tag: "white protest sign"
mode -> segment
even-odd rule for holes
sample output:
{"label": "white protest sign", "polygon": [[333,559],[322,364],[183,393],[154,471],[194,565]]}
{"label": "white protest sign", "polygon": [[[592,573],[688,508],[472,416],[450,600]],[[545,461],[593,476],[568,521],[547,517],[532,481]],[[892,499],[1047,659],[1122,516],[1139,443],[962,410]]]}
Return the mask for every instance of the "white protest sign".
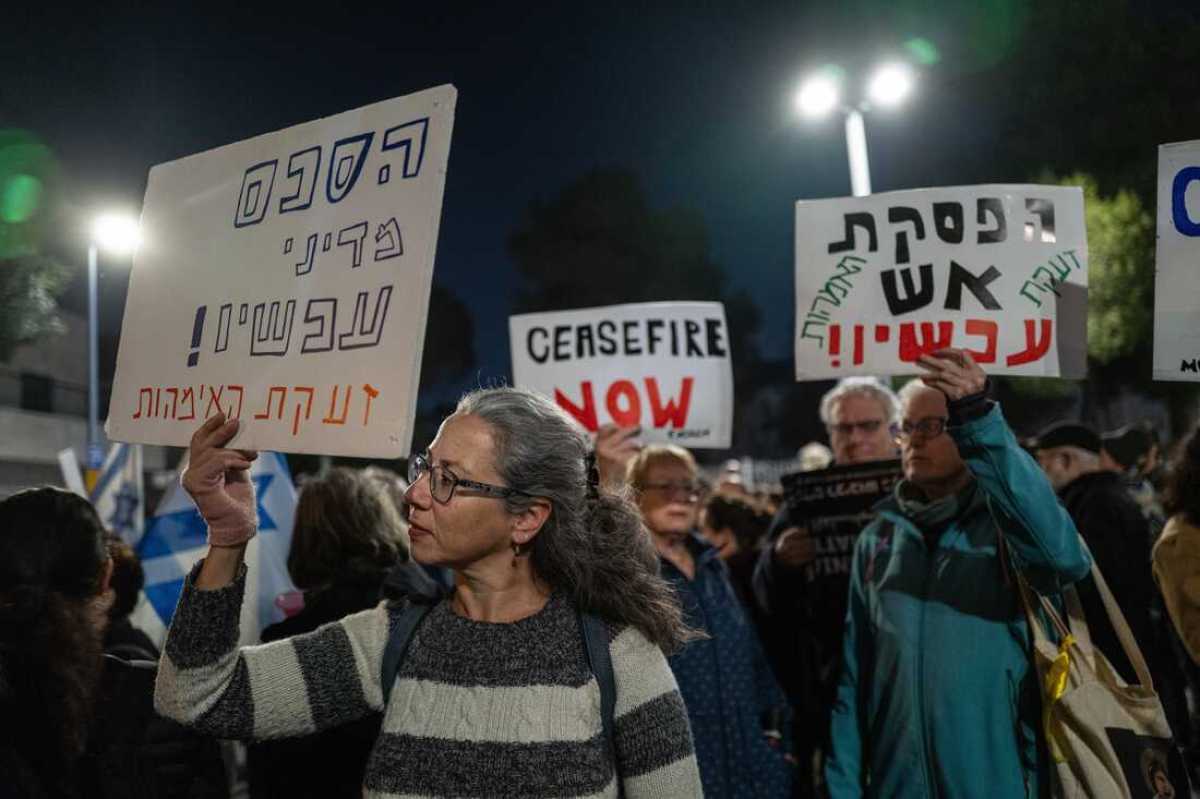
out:
{"label": "white protest sign", "polygon": [[184,446],[203,420],[222,410],[243,422],[234,444],[243,448],[392,458],[409,451],[456,94],[448,85],[310,122],[154,167],[150,172],[142,216],[142,243],[134,259],[106,431],[113,440]]}
{"label": "white protest sign", "polygon": [[1165,381],[1200,381],[1200,140],[1159,146],[1159,160],[1153,363],[1153,379]]}
{"label": "white protest sign", "polygon": [[570,311],[527,314],[509,317],[514,381],[517,386],[535,390],[555,399],[559,405],[591,432],[606,423],[641,427],[643,442],[669,442],[695,448],[728,448],[732,437],[733,385],[728,333],[722,304],[705,302],[631,304]]}
{"label": "white protest sign", "polygon": [[1023,185],[984,185],[894,192],[862,197],[796,203],[796,374],[799,381],[847,376],[913,374],[919,355],[949,346],[967,349],[989,373],[1083,378],[1086,367],[1086,308],[1088,255],[1081,189],[1070,187]]}

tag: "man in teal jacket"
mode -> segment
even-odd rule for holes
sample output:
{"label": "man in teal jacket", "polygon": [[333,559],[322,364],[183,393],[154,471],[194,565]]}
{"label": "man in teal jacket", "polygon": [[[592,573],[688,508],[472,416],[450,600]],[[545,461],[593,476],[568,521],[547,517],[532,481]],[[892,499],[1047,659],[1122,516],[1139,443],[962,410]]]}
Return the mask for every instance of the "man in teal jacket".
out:
{"label": "man in teal jacket", "polygon": [[905,477],[858,540],[853,559],[842,673],[832,720],[832,755],[825,768],[830,797],[930,797],[1002,799],[1047,796],[1050,771],[1041,737],[1041,701],[1037,675],[1030,658],[1029,632],[1011,571],[1017,568],[1041,593],[1054,595],[1089,573],[1091,562],[1070,519],[1036,462],[1020,448],[997,406],[986,398],[986,375],[965,351],[946,349],[918,360],[925,373],[901,392],[902,424],[899,436]]}

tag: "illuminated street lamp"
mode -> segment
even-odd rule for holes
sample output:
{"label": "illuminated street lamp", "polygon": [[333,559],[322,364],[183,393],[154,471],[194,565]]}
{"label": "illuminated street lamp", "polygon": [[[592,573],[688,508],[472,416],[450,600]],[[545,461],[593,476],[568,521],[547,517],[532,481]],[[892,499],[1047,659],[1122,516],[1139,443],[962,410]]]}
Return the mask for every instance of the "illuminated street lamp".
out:
{"label": "illuminated street lamp", "polygon": [[100,249],[111,255],[127,255],[132,253],[140,242],[138,219],[130,215],[117,213],[105,213],[95,219],[92,226],[88,249],[88,344],[89,366],[87,446],[87,489],[91,491],[104,458],[104,452],[99,440],[98,427],[99,384],[98,361],[98,295],[97,284],[98,256]]}
{"label": "illuminated street lamp", "polygon": [[801,86],[795,98],[797,110],[806,118],[816,120],[839,108],[845,116],[845,130],[852,191],[853,196],[865,196],[871,193],[869,165],[863,113],[874,107],[894,107],[900,104],[911,94],[915,83],[911,69],[904,64],[894,63],[880,66],[867,82],[866,97],[855,104],[842,104],[840,70],[829,69],[808,78]]}

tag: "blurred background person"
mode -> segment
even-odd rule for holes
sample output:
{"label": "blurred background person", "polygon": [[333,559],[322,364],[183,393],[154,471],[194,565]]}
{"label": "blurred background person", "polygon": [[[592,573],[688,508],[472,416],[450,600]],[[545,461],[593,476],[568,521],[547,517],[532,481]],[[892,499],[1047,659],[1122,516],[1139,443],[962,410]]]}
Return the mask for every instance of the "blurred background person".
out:
{"label": "blurred background person", "polygon": [[1200,665],[1200,427],[1196,427],[1181,443],[1167,476],[1164,505],[1169,517],[1162,535],[1153,550],[1153,570],[1173,622],[1193,662]]}
{"label": "blurred background person", "polygon": [[143,631],[132,624],[130,616],[137,604],[145,579],[140,560],[131,547],[117,536],[108,533],[106,537],[106,547],[113,564],[110,585],[114,592],[114,601],[109,613],[109,623],[104,642],[104,652],[129,660],[142,660],[157,661],[160,653],[150,637]]}
{"label": "blurred background person", "polygon": [[745,609],[752,615],[756,613],[751,582],[755,564],[759,556],[759,549],[771,517],[758,509],[746,499],[717,493],[708,498],[700,515],[700,531],[703,538],[717,550],[719,556],[727,565],[732,583]]}
{"label": "blurred background person", "polygon": [[[848,553],[869,518],[799,519],[785,501],[773,518],[753,575],[753,588],[769,659],[785,690],[794,715],[794,754],[800,770],[795,796],[808,797],[820,789],[823,772],[819,761],[828,747],[829,720],[842,656],[842,643],[850,578],[848,557],[839,563],[817,564],[818,541],[849,541]],[[822,397],[818,412],[829,436],[833,466],[850,465],[896,458],[899,451],[894,436],[899,404],[894,391],[873,377],[849,377],[840,381]],[[806,447],[813,466],[825,455],[811,444]]]}
{"label": "blurred background person", "polygon": [[1145,516],[1150,527],[1151,541],[1157,540],[1166,520],[1163,507],[1156,490],[1148,476],[1157,470],[1158,454],[1157,440],[1147,425],[1132,424],[1103,434],[1101,438],[1101,467],[1122,476],[1127,490]]}
{"label": "blurred background person", "polygon": [[[398,570],[408,580],[396,580],[401,586],[424,585],[427,579],[409,559],[409,538],[384,469],[372,472],[336,467],[303,483],[298,499],[287,569],[304,596],[302,611],[262,631],[263,644],[298,635],[378,604],[385,579]],[[249,746],[247,762],[251,795],[257,799],[273,797],[361,797],[363,776],[370,751],[379,734],[382,715],[375,712],[368,717],[315,735],[259,743]]]}
{"label": "blurred background person", "polygon": [[156,666],[144,661],[132,662],[103,652],[103,641],[115,595],[111,584],[114,566],[106,545],[106,532],[90,503],[71,492],[49,487],[24,490],[0,501],[0,796],[35,799],[48,797],[117,799],[163,797],[227,797],[226,777],[217,744],[155,714],[152,703]]}
{"label": "blurred background person", "polygon": [[747,797],[772,798],[789,796],[792,769],[786,760],[782,737],[787,725],[787,703],[769,667],[754,628],[738,600],[717,549],[696,535],[700,490],[697,464],[689,451],[675,445],[649,445],[628,462],[628,480],[637,495],[639,508],[661,559],[663,575],[676,587],[688,624],[709,636],[690,643],[668,659],[688,710],[705,796],[735,798]]}

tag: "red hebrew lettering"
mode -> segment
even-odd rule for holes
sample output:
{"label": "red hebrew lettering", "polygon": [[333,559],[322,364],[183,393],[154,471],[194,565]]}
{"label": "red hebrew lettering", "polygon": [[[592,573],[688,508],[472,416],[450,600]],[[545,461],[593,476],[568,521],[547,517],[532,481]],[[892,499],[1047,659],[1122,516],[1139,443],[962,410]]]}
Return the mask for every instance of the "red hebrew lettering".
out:
{"label": "red hebrew lettering", "polygon": [[590,432],[595,432],[598,428],[597,414],[592,381],[583,381],[581,385],[582,397],[582,407],[575,404],[559,389],[555,388],[555,400],[558,405],[572,416]]}
{"label": "red hebrew lettering", "polygon": [[1022,365],[1041,359],[1048,352],[1052,338],[1052,319],[1041,319],[1040,337],[1037,336],[1036,320],[1024,320],[1024,326],[1026,341],[1026,350],[1006,356],[1006,364],[1010,366]]}
{"label": "red hebrew lettering", "polygon": [[[224,388],[223,386],[217,387],[209,386],[209,402],[205,414],[206,419],[213,415],[214,404],[218,413],[222,411],[220,403]],[[201,389],[201,399],[203,396],[203,391],[204,387],[202,384]]]}
{"label": "red hebrew lettering", "polygon": [[235,391],[238,395],[238,400],[237,409],[231,414],[231,418],[240,418],[240,413],[242,408],[242,404],[244,393],[244,388],[240,385],[231,385],[225,386],[231,393]]}
{"label": "red hebrew lettering", "polygon": [[[609,387],[606,397],[606,408],[614,423],[620,426],[635,426],[640,423],[641,413],[640,398],[636,388],[630,380],[617,380]],[[624,408],[621,407],[620,399],[624,398]]]}
{"label": "red hebrew lettering", "polygon": [[368,423],[371,407],[372,400],[379,396],[379,391],[369,384],[364,384],[362,388],[367,397],[363,420],[363,424],[365,427]]}
{"label": "red hebrew lettering", "polygon": [[149,387],[144,387],[139,390],[137,411],[132,416],[133,420],[143,417],[142,395],[148,395],[145,409],[145,413],[149,414],[150,408],[150,404],[153,393],[152,389]]}
{"label": "red hebrew lettering", "polygon": [[937,333],[935,338],[933,322],[920,322],[920,341],[919,345],[916,336],[916,323],[907,322],[900,324],[899,347],[899,357],[902,362],[914,362],[922,355],[940,350],[951,346],[953,334],[953,321],[938,321],[937,326]]}
{"label": "red hebrew lettering", "polygon": [[[307,421],[310,417],[315,390],[313,387],[293,386],[292,389],[293,393],[308,393],[307,402],[305,406],[304,419]],[[301,404],[297,402],[295,409],[292,430],[292,435],[296,437],[298,430]]]}
{"label": "red hebrew lettering", "polygon": [[831,358],[831,365],[834,367],[840,367],[840,350],[840,325],[831,325],[829,328],[829,341],[828,352]]}
{"label": "red hebrew lettering", "polygon": [[877,343],[884,343],[889,341],[890,337],[890,327],[887,325],[876,325],[874,331],[874,338]]}
{"label": "red hebrew lettering", "polygon": [[864,360],[864,325],[854,325],[854,338],[853,361],[853,365],[861,365]]}
{"label": "red hebrew lettering", "polygon": [[983,364],[994,363],[996,359],[996,351],[998,332],[998,325],[996,321],[981,319],[968,319],[965,323],[966,334],[972,336],[984,336],[986,340],[986,349],[982,351],[967,349],[966,351],[979,363]]}
{"label": "red hebrew lettering", "polygon": [[190,403],[190,410],[188,415],[178,417],[179,420],[191,420],[195,418],[195,396],[192,387],[188,387],[183,390],[182,399],[182,403]]}
{"label": "red hebrew lettering", "polygon": [[279,392],[279,398],[277,418],[282,419],[287,390],[286,386],[272,386],[269,389],[265,407],[263,412],[254,414],[254,419],[268,419],[271,415],[271,406],[272,400],[276,393]]}
{"label": "red hebrew lettering", "polygon": [[161,388],[155,388],[154,392],[155,396],[154,417],[158,417],[160,412]]}
{"label": "red hebrew lettering", "polygon": [[665,427],[668,423],[674,428],[679,429],[685,426],[690,406],[690,399],[694,381],[694,377],[683,377],[678,406],[674,399],[669,399],[665,406],[663,405],[656,378],[650,377],[645,379],[653,421],[655,428]]}
{"label": "red hebrew lettering", "polygon": [[334,416],[339,386],[336,385],[332,388],[329,412],[322,420],[322,424],[340,425],[344,425],[347,419],[351,395],[351,386],[347,385],[341,416],[337,419]]}
{"label": "red hebrew lettering", "polygon": [[170,414],[170,418],[175,419],[177,414],[179,389],[176,387],[171,387],[166,389],[165,388],[166,393],[172,396],[172,401]]}

